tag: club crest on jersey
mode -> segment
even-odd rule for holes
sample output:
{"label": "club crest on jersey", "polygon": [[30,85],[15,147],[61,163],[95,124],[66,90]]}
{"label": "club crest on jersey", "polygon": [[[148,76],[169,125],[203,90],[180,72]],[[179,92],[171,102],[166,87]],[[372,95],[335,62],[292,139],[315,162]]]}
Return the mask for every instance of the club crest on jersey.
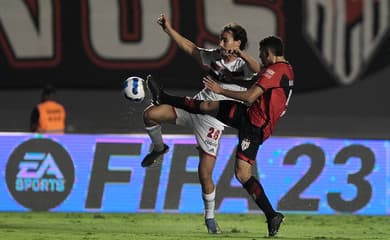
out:
{"label": "club crest on jersey", "polygon": [[249,148],[250,144],[250,140],[246,138],[242,140],[241,145],[241,150],[244,151]]}
{"label": "club crest on jersey", "polygon": [[376,51],[379,46],[384,40],[390,24],[388,18],[390,11],[390,1],[386,0],[370,1],[359,0],[355,1],[344,0],[336,1],[306,0],[303,2],[304,10],[303,29],[304,37],[327,69],[341,85],[353,84],[360,76],[373,58]]}
{"label": "club crest on jersey", "polygon": [[264,75],[266,78],[271,79],[272,77],[275,73],[275,71],[271,69],[268,68],[265,72]]}

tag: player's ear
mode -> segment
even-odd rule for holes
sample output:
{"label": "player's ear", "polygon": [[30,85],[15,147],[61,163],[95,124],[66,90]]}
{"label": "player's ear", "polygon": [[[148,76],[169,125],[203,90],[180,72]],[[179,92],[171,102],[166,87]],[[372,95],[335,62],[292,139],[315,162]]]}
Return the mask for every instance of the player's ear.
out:
{"label": "player's ear", "polygon": [[237,40],[236,42],[237,42],[239,49],[241,46],[241,40]]}
{"label": "player's ear", "polygon": [[267,49],[265,53],[266,58],[268,58],[270,54],[270,49]]}

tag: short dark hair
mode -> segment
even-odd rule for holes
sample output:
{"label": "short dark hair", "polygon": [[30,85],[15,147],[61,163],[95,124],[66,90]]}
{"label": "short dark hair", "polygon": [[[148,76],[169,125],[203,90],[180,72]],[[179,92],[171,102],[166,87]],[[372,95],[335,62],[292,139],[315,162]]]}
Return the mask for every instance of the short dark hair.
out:
{"label": "short dark hair", "polygon": [[226,25],[225,25],[222,30],[221,33],[231,31],[233,36],[233,39],[236,41],[241,40],[240,49],[243,50],[246,48],[247,42],[247,33],[245,29],[240,25],[236,23],[230,23]]}
{"label": "short dark hair", "polygon": [[265,38],[260,41],[260,50],[269,50],[276,56],[284,56],[284,46],[283,42],[280,37],[274,36],[270,36]]}

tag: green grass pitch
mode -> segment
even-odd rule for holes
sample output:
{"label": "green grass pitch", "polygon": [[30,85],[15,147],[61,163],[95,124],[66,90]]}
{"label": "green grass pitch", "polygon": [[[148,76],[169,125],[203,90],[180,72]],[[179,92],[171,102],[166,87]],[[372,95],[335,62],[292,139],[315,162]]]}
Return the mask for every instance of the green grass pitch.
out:
{"label": "green grass pitch", "polygon": [[[78,213],[56,213],[40,212],[18,213],[4,213],[0,214],[0,239],[5,240],[23,239],[34,240],[62,239],[71,240],[75,239],[86,240],[98,240],[102,239],[113,240],[119,239],[134,240],[154,239],[159,240],[173,239],[188,240],[211,239],[267,239],[267,231],[264,216],[259,214],[218,214],[217,219],[223,233],[219,235],[213,235],[207,234],[203,221],[203,216],[199,214],[156,214],[152,213],[122,214]],[[291,214],[286,216],[285,221],[282,225],[279,233],[275,239],[340,239],[344,240],[351,239],[390,239],[390,218],[386,216],[331,215],[299,215]]]}

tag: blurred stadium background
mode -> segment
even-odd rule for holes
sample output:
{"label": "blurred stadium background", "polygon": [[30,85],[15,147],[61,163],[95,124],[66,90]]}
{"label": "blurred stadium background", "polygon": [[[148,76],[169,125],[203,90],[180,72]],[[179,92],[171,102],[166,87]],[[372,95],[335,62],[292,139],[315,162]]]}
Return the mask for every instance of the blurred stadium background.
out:
{"label": "blurred stadium background", "polygon": [[[328,1],[313,0],[281,1],[253,0],[247,1],[217,0],[91,0],[71,1],[49,0],[1,0],[0,5],[0,128],[2,135],[15,132],[28,132],[31,109],[39,102],[40,89],[44,83],[51,82],[57,89],[57,99],[66,106],[68,117],[68,133],[79,134],[143,134],[142,111],[149,103],[133,104],[123,98],[120,87],[125,78],[134,75],[144,77],[150,73],[163,82],[168,91],[186,95],[193,95],[202,88],[201,77],[203,73],[193,60],[177,48],[155,22],[160,13],[169,14],[176,30],[200,46],[209,47],[216,43],[220,29],[227,22],[235,21],[246,27],[249,37],[249,52],[254,56],[258,55],[258,43],[261,38],[273,34],[281,36],[286,42],[286,56],[295,68],[296,86],[286,117],[279,124],[275,136],[347,139],[377,139],[383,145],[388,147],[390,128],[389,94],[390,82],[390,2],[386,0]],[[388,173],[389,154],[379,160],[375,170],[384,174],[378,180],[390,184]],[[191,130],[173,126],[165,126],[164,134],[191,134]],[[4,173],[8,157],[16,145],[3,150],[2,169]],[[383,200],[379,214],[388,214],[390,207],[387,200]],[[387,187],[381,185],[380,194],[389,199]],[[68,202],[61,211],[73,210]],[[21,211],[13,202],[10,209]],[[0,186],[6,188],[3,179]],[[235,133],[231,128],[226,133]],[[3,205],[2,211],[7,210]]]}
{"label": "blurred stadium background", "polygon": [[[202,88],[201,77],[203,73],[190,57],[184,55],[159,28],[154,21],[162,11],[170,15],[177,30],[200,46],[210,46],[217,41],[219,29],[227,22],[236,21],[247,28],[249,37],[249,52],[254,56],[258,55],[258,42],[262,37],[272,34],[280,35],[286,42],[286,54],[296,71],[296,85],[294,95],[286,118],[281,123],[276,134],[281,135],[339,137],[388,138],[390,127],[387,121],[390,113],[387,109],[390,68],[389,1],[338,1],[333,3],[324,1],[223,1],[141,1],[1,1],[0,62],[1,69],[0,82],[0,131],[28,132],[30,111],[39,100],[39,92],[44,82],[51,82],[57,87],[59,100],[67,107],[69,124],[68,132],[81,133],[143,133],[141,115],[144,105],[130,104],[122,99],[120,88],[121,82],[129,76],[136,75],[143,77],[151,73],[161,80],[167,88],[182,94],[192,95]],[[187,131],[176,127],[168,127],[167,131],[173,133]]]}

